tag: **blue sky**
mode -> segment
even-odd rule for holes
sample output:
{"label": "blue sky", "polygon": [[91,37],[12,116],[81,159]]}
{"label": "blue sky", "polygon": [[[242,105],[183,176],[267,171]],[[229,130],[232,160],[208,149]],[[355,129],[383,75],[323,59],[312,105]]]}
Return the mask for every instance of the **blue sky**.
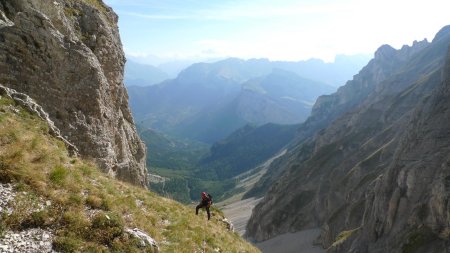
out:
{"label": "blue sky", "polygon": [[230,57],[251,58],[268,58],[274,60],[301,60],[314,57],[332,61],[336,54],[372,54],[381,44],[389,44],[397,48],[405,44],[411,44],[413,40],[431,39],[440,28],[450,23],[450,17],[447,12],[447,0],[408,1],[402,0],[395,1],[389,0],[368,1],[364,0],[251,0],[104,0],[119,14],[119,27],[126,54],[130,56],[141,57],[157,56],[161,61],[191,59],[200,59]]}

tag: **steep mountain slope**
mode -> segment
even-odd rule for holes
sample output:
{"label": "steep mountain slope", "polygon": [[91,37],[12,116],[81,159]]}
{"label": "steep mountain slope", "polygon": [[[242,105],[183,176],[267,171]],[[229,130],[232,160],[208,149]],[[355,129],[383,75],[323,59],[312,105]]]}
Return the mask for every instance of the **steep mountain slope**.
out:
{"label": "steep mountain slope", "polygon": [[40,106],[35,106],[27,108],[20,106],[22,100],[14,100],[0,88],[0,194],[1,198],[0,239],[1,251],[34,253],[49,252],[184,252],[260,252],[230,230],[220,211],[213,209],[211,221],[207,222],[205,213],[201,211],[197,217],[192,207],[187,207],[169,199],[160,197],[142,188],[118,181],[100,172],[96,166],[79,158],[70,157],[62,141],[50,136],[49,125],[31,111]]}
{"label": "steep mountain slope", "polygon": [[251,169],[273,156],[291,141],[295,135],[298,125],[291,125],[287,126],[272,124],[267,124],[259,127],[253,127],[248,125],[236,131],[226,138],[214,144],[211,148],[210,153],[199,162],[202,171],[213,171],[219,179],[231,178]]}
{"label": "steep mountain slope", "polygon": [[168,74],[158,68],[151,65],[142,64],[129,60],[126,61],[124,72],[124,82],[126,86],[148,86],[156,84],[161,82],[169,78]]}
{"label": "steep mountain slope", "polygon": [[260,125],[270,122],[274,122],[278,124],[293,124],[303,122],[309,115],[312,107],[318,96],[332,93],[335,89],[322,83],[303,78],[293,73],[279,69],[275,69],[268,75],[244,82],[242,91],[236,102],[238,116],[242,118],[246,121]]}
{"label": "steep mountain slope", "polygon": [[305,61],[301,61],[293,63],[280,61],[274,62],[276,68],[278,68],[293,72],[301,76],[312,80],[316,80],[334,87],[339,87],[351,78],[358,71],[367,64],[372,57],[371,55],[337,55],[333,63],[327,63],[319,59],[310,59]]}
{"label": "steep mountain slope", "polygon": [[[314,142],[312,142],[312,137],[340,116],[352,111],[372,94],[376,94],[381,88],[383,83],[396,83],[391,86],[392,92],[400,90],[405,84],[409,85],[410,80],[417,79],[422,72],[415,71],[414,63],[425,57],[429,58],[428,66],[424,66],[422,71],[426,71],[430,68],[436,67],[439,62],[439,58],[433,50],[429,50],[429,56],[424,54],[418,55],[424,48],[429,46],[428,42],[426,40],[419,42],[414,42],[412,46],[403,46],[400,50],[396,50],[387,45],[383,45],[375,52],[375,56],[354,78],[338,89],[335,93],[328,95],[320,96],[317,100],[312,109],[311,115],[304,123],[300,125],[296,138],[296,142],[303,144],[292,147],[287,156],[283,156],[275,161],[267,173],[245,197],[259,196],[265,193],[270,186],[278,179],[287,164],[291,164],[296,160],[299,162],[309,157],[314,148]],[[398,73],[402,73],[406,68],[412,75],[403,74],[403,80],[395,80],[394,78]],[[333,133],[329,133],[328,137],[333,137]],[[439,47],[442,49],[444,44]]]}
{"label": "steep mountain slope", "polygon": [[265,64],[246,64],[247,61],[231,58],[213,64],[203,63],[194,64],[181,72],[176,79],[164,82],[156,86],[148,87],[144,88],[140,87],[130,87],[130,104],[134,114],[138,121],[142,121],[143,126],[161,130],[172,133],[177,131],[173,130],[184,121],[192,118],[213,108],[217,110],[236,97],[240,89],[240,83],[244,81],[261,75],[270,72],[270,66],[265,66]]}
{"label": "steep mountain slope", "polygon": [[227,78],[207,72],[202,73],[196,68],[201,68],[201,66],[194,65],[183,72],[175,79],[166,81],[160,84],[149,87],[129,87],[130,98],[130,105],[137,120],[145,127],[152,128],[158,130],[167,130],[164,132],[173,132],[174,127],[178,126],[181,122],[193,117],[201,112],[206,108],[219,105],[230,101],[240,89],[238,82],[231,78]]}
{"label": "steep mountain slope", "polygon": [[367,191],[368,197],[365,209],[367,215],[364,219],[364,225],[352,239],[345,241],[344,247],[334,247],[340,250],[347,247],[351,251],[369,251],[373,252],[391,250],[407,252],[441,252],[448,251],[450,247],[450,207],[449,203],[450,193],[450,147],[449,143],[450,131],[450,46],[446,63],[440,83],[431,96],[424,100],[415,110],[409,121],[404,133],[400,137],[399,144],[395,150],[393,160],[387,167],[386,172],[372,184],[373,188]]}
{"label": "steep mountain slope", "polygon": [[333,88],[318,82],[302,78],[291,72],[275,69],[270,74],[244,82],[240,91],[236,98],[221,107],[207,108],[197,116],[187,121],[179,127],[178,133],[184,136],[206,142],[211,143],[226,137],[235,130],[247,124],[251,124],[259,126],[267,123],[284,124],[294,124],[302,122],[310,113],[312,105],[318,96],[324,94],[332,92]]}
{"label": "steep mountain slope", "polygon": [[83,157],[94,159],[104,171],[123,180],[144,186],[148,185],[145,163],[145,148],[137,134],[128,105],[128,95],[122,82],[123,76],[124,56],[117,26],[117,15],[100,0],[87,0],[83,1],[65,0],[46,1],[24,0],[11,1],[1,0],[0,8],[0,83],[29,95],[40,103],[64,136],[77,147]]}
{"label": "steep mountain slope", "polygon": [[242,81],[264,72],[270,65],[262,67],[257,64],[234,59],[212,64],[196,64],[182,72],[177,79],[165,82],[159,85],[145,88],[137,87],[130,87],[131,106],[138,121],[146,127],[154,128],[160,131],[205,142],[212,143],[225,137],[235,130],[249,123],[259,125],[268,123],[287,124],[299,123],[308,116],[313,103],[319,95],[332,92],[333,88],[318,82],[302,78],[291,72],[276,69],[264,76],[250,79],[241,85]]}
{"label": "steep mountain slope", "polygon": [[405,45],[400,50],[396,50],[388,45],[383,45],[376,51],[373,59],[351,80],[347,82],[344,86],[340,87],[336,93],[319,97],[312,110],[311,115],[300,129],[299,140],[302,140],[311,136],[316,131],[326,126],[332,121],[344,113],[358,105],[375,89],[377,84],[381,83],[393,75],[401,71],[411,60],[414,55],[429,44],[426,40],[419,42],[415,41],[411,47]]}
{"label": "steep mountain slope", "polygon": [[[335,94],[324,99],[339,111],[348,111],[333,120],[327,114],[330,110],[322,110],[321,118],[312,116],[309,122],[320,121],[326,126],[326,121],[333,122],[311,139],[303,132],[303,141],[291,150],[278,165],[284,172],[260,204],[255,208],[248,226],[248,235],[258,240],[263,240],[278,234],[314,227],[322,226],[321,242],[328,252],[444,252],[448,246],[449,214],[448,200],[449,192],[446,187],[448,171],[448,115],[448,65],[450,61],[447,52],[450,41],[450,27],[444,27],[429,44],[424,42],[396,51],[387,46],[380,47],[374,59],[358,74],[369,73],[375,74],[358,84],[358,76]],[[359,94],[356,101],[348,100],[346,94]],[[385,64],[378,65],[377,58],[386,59]],[[445,58],[447,58],[447,64],[442,76]],[[317,102],[320,109],[322,100]]]}

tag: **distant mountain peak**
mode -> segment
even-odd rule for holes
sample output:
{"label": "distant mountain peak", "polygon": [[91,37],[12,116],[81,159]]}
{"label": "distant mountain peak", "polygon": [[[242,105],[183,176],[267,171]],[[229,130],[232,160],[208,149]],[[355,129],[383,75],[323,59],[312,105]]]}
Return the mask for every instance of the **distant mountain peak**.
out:
{"label": "distant mountain peak", "polygon": [[448,25],[440,29],[438,33],[435,36],[433,40],[433,42],[434,42],[448,36],[450,36],[450,25]]}
{"label": "distant mountain peak", "polygon": [[387,44],[385,44],[381,46],[376,50],[375,54],[375,58],[389,58],[393,56],[395,54],[396,50],[391,46]]}

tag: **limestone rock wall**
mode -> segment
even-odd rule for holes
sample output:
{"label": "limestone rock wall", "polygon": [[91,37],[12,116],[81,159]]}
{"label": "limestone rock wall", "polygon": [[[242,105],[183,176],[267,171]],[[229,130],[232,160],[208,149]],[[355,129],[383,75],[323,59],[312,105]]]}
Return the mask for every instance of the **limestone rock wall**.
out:
{"label": "limestone rock wall", "polygon": [[255,208],[247,227],[247,235],[259,242],[280,234],[316,227],[323,227],[319,240],[329,253],[409,252],[424,253],[449,251],[450,226],[449,219],[449,159],[450,107],[448,95],[450,64],[450,56],[447,50],[450,44],[450,27],[444,27],[429,45],[415,42],[419,49],[411,51],[406,48],[394,52],[387,45],[379,49],[378,54],[393,57],[392,61],[401,63],[394,72],[388,75],[375,85],[362,101],[334,120],[323,129],[290,150],[278,165],[284,171],[264,198]]}
{"label": "limestone rock wall", "polygon": [[138,136],[128,105],[128,96],[123,83],[123,71],[125,59],[119,35],[117,24],[118,16],[100,0],[0,0],[0,83],[6,86],[29,95],[41,105],[67,140],[76,145],[83,157],[94,159],[105,172],[123,180],[142,186],[147,186],[147,175],[145,161],[145,147]]}

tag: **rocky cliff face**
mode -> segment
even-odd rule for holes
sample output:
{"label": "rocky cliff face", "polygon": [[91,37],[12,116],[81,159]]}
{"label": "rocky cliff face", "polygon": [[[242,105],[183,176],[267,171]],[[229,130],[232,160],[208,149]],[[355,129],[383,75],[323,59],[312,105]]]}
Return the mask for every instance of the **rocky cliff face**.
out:
{"label": "rocky cliff face", "polygon": [[67,140],[76,145],[82,156],[94,159],[104,171],[123,180],[144,186],[148,185],[145,163],[145,148],[138,136],[128,106],[128,96],[123,84],[123,69],[125,60],[118,31],[116,14],[100,0],[86,0],[80,1],[66,0],[43,1],[37,0],[0,0],[0,83],[29,95],[41,105]]}
{"label": "rocky cliff face", "polygon": [[[448,80],[450,59],[447,52],[450,41],[450,30],[447,26],[439,32],[431,43],[415,43],[412,48],[405,47],[397,51],[385,46],[379,49],[374,60],[361,72],[381,73],[375,69],[385,69],[385,65],[373,66],[376,57],[388,57],[385,64],[391,64],[390,71],[367,79],[367,83],[372,83],[366,94],[351,106],[347,110],[314,136],[300,142],[278,164],[285,172],[273,186],[262,202],[255,208],[247,229],[249,236],[257,240],[264,240],[275,235],[322,225],[321,243],[330,252],[442,252],[448,251],[449,225],[449,205],[448,170],[449,126]],[[349,101],[341,91],[348,89],[348,93],[358,94],[359,87],[342,87],[332,98],[331,103],[338,107],[343,104],[338,101]],[[448,63],[442,71],[445,59]],[[326,119],[326,112],[320,116]]]}
{"label": "rocky cliff face", "polygon": [[339,88],[337,92],[330,95],[325,95],[318,98],[312,110],[311,115],[306,122],[302,126],[299,131],[299,140],[303,140],[310,137],[318,130],[324,127],[344,113],[355,108],[371,94],[377,86],[395,73],[399,72],[405,65],[409,63],[412,57],[428,45],[428,41],[424,40],[420,42],[414,42],[412,46],[404,46],[400,50],[396,50],[388,45],[381,46],[375,53],[374,58],[362,70],[343,86]]}
{"label": "rocky cliff face", "polygon": [[[270,167],[268,173],[255,185],[254,189],[247,194],[246,197],[257,196],[267,191],[268,187],[274,183],[285,168],[294,163],[300,163],[311,156],[313,150],[317,149],[328,141],[336,140],[337,132],[327,131],[319,141],[324,142],[316,146],[316,141],[313,137],[321,130],[325,128],[342,115],[356,110],[366,100],[381,98],[378,92],[398,92],[406,85],[408,85],[423,72],[430,68],[436,68],[437,62],[430,61],[429,66],[420,72],[414,73],[415,68],[410,66],[412,59],[417,59],[420,52],[431,44],[426,39],[419,42],[415,41],[412,46],[403,46],[400,50],[396,50],[388,45],[383,45],[375,52],[375,56],[354,78],[338,89],[335,93],[328,95],[320,96],[317,100],[312,109],[311,115],[299,128],[296,140],[292,143],[297,143],[288,152],[286,156],[278,158],[277,162]],[[411,77],[404,76],[405,80],[396,80],[386,81],[404,70],[408,70],[408,73],[412,73]],[[384,85],[392,83],[395,82],[389,89],[383,89]]]}
{"label": "rocky cliff face", "polygon": [[416,107],[409,120],[407,126],[399,138],[399,142],[394,151],[393,159],[385,169],[384,173],[371,183],[365,194],[366,202],[363,219],[361,225],[353,238],[343,243],[343,247],[339,245],[330,248],[330,252],[342,252],[345,248],[346,252],[385,252],[392,249],[396,252],[450,252],[450,246],[450,142],[450,46],[447,55],[447,60],[442,72],[442,80],[431,96],[426,98]]}

